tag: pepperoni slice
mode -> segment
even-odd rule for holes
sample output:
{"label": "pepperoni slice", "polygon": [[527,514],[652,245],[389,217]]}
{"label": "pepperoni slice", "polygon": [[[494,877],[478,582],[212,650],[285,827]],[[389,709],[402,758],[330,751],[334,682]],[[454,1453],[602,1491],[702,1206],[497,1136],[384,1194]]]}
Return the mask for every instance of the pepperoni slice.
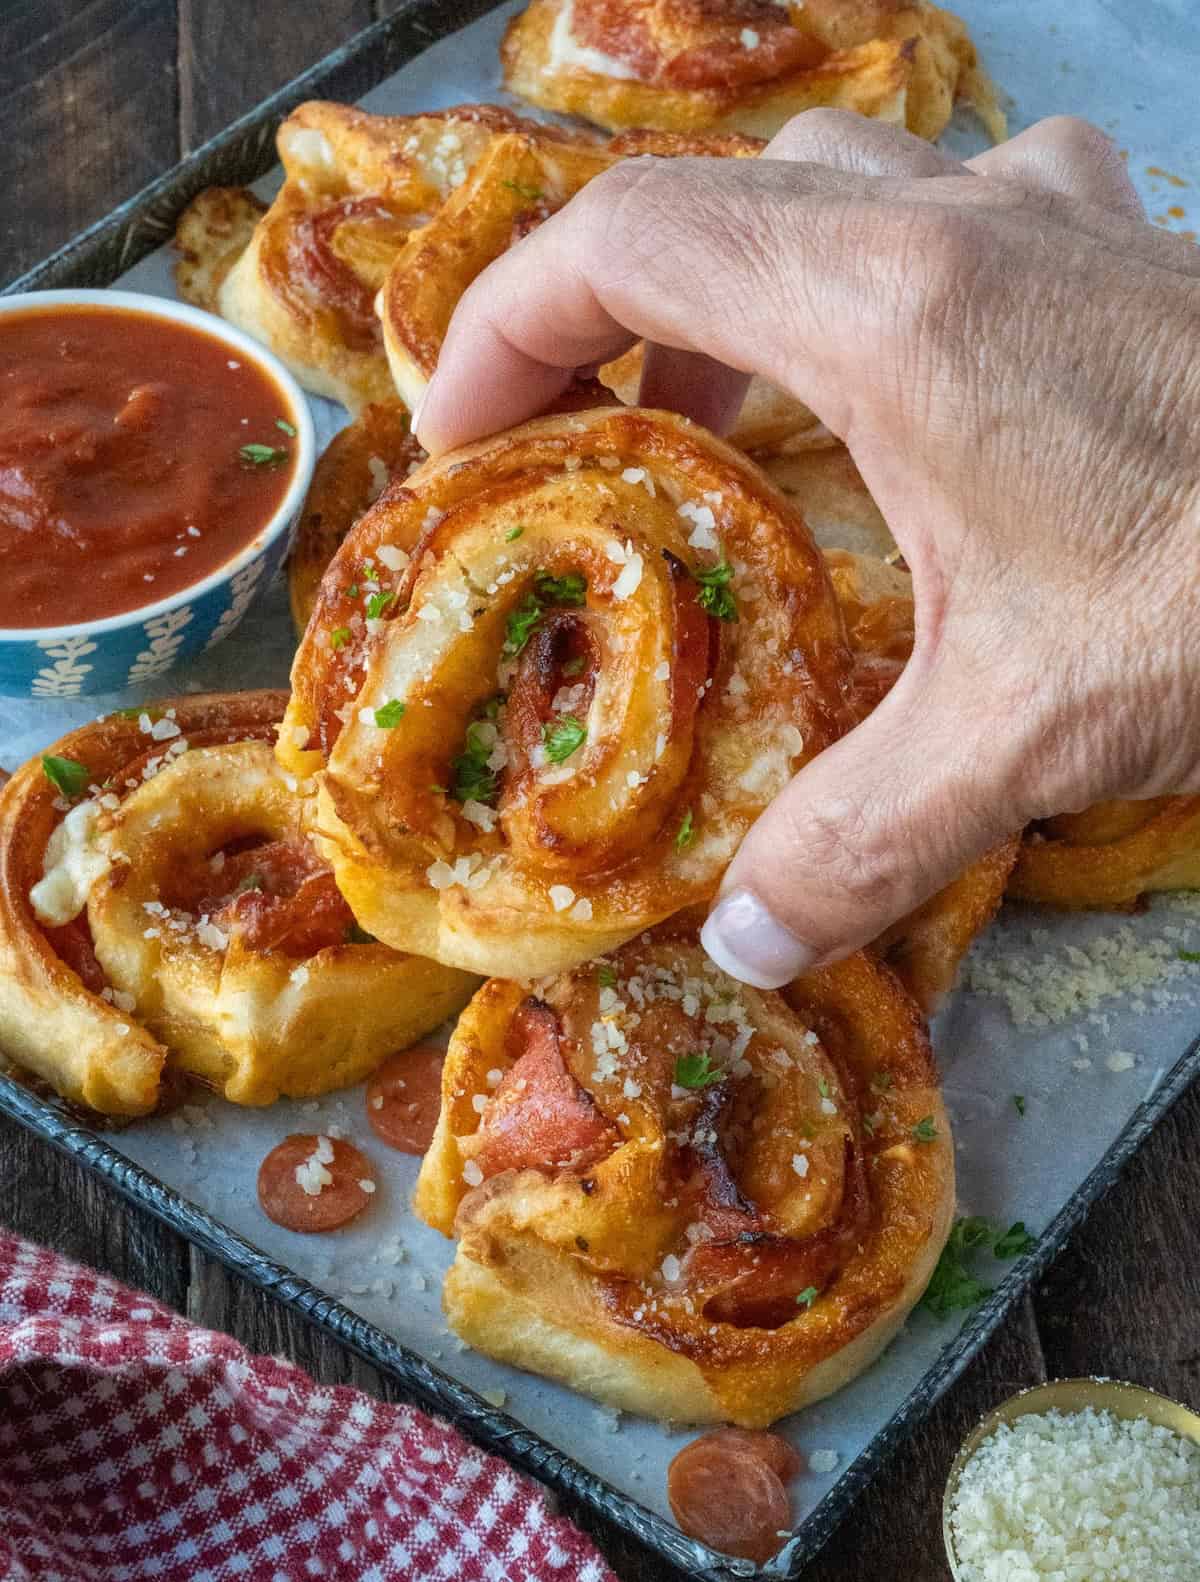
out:
{"label": "pepperoni slice", "polygon": [[369,1160],[360,1150],[345,1141],[312,1134],[292,1134],[269,1153],[260,1167],[257,1186],[260,1204],[269,1219],[284,1228],[300,1232],[326,1232],[348,1224],[368,1206],[374,1191],[374,1172]]}
{"label": "pepperoni slice", "polygon": [[550,1006],[529,998],[513,1017],[510,1036],[518,1048],[523,1043],[525,1049],[498,1086],[477,1133],[478,1147],[473,1156],[485,1178],[513,1168],[583,1168],[608,1154],[620,1139],[617,1131],[565,1066],[561,1049],[558,1019]]}
{"label": "pepperoni slice", "polygon": [[708,1443],[719,1442],[732,1451],[758,1456],[786,1483],[804,1470],[804,1458],[792,1444],[775,1433],[763,1430],[750,1430],[726,1426],[705,1436]]}
{"label": "pepperoni slice", "polygon": [[422,1044],[390,1056],[375,1072],[367,1087],[366,1109],[370,1127],[383,1142],[402,1152],[418,1156],[425,1153],[431,1143],[440,1112],[442,1071],[445,1051],[433,1045]]}
{"label": "pepperoni slice", "polygon": [[741,1434],[722,1429],[693,1441],[674,1457],[668,1470],[668,1499],[681,1531],[723,1553],[765,1564],[783,1544],[779,1534],[790,1526],[791,1510],[782,1479],[757,1448],[747,1450]]}

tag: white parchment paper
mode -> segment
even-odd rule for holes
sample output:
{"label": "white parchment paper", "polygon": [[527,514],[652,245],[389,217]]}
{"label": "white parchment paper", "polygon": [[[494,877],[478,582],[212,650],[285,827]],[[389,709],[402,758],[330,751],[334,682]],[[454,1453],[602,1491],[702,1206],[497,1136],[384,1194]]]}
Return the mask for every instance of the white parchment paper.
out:
{"label": "white parchment paper", "polygon": [[[1199,897],[1160,898],[1144,916],[1073,918],[1011,908],[982,942],[935,1032],[957,1139],[961,1210],[1042,1229],[1064,1204],[1200,1028],[1200,969],[1179,960],[1179,951],[1200,948]],[[265,1251],[469,1386],[503,1404],[515,1418],[631,1496],[664,1515],[666,1463],[690,1434],[604,1411],[571,1392],[473,1354],[447,1333],[438,1296],[451,1245],[415,1220],[408,1206],[417,1164],[377,1143],[366,1124],[361,1089],[313,1103],[281,1103],[265,1111],[242,1110],[215,1100],[129,1128],[112,1139],[114,1146]],[[1081,113],[1113,134],[1154,221],[1180,232],[1198,224],[1200,29],[1193,0],[960,0],[958,6],[996,79],[1010,94],[1012,131],[1053,113]],[[107,698],[0,702],[0,763],[11,768],[87,718],[165,691],[285,684],[293,644],[283,588],[276,587],[231,638],[180,676]],[[359,1224],[323,1239],[284,1232],[269,1223],[256,1205],[255,1176],[262,1157],[289,1131],[336,1130],[362,1145],[375,1163],[381,1190]],[[812,1509],[917,1384],[959,1327],[918,1312],[880,1363],[852,1387],[783,1426],[801,1449],[836,1451],[836,1469],[806,1476],[796,1486],[795,1520]],[[517,7],[506,6],[432,49],[365,97],[369,110],[406,113],[472,100],[510,102],[499,88],[496,50],[504,22]],[[1022,972],[1035,992],[1049,962],[1057,963],[1079,990],[1075,1015],[1046,1025],[1013,1020],[1028,1009],[1016,987]],[[168,252],[143,260],[120,284],[173,295]],[[960,116],[946,134],[944,146],[963,156],[984,146],[970,116]],[[314,399],[319,436],[326,440],[344,420],[339,408]],[[1005,1268],[983,1260],[977,1272],[998,1281]],[[1010,997],[981,990],[996,983],[999,962]],[[1109,993],[1123,970],[1128,992]]]}

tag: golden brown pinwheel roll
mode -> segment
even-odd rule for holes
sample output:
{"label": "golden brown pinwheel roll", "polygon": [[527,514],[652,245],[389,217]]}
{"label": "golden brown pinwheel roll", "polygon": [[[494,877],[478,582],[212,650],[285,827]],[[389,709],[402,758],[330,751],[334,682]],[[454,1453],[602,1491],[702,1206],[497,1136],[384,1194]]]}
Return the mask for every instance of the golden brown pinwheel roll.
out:
{"label": "golden brown pinwheel roll", "polygon": [[271,749],[285,700],[279,692],[179,699],[83,727],[20,771],[0,795],[0,1048],[69,1098],[112,1116],[146,1113],[156,1105],[166,1069],[195,1076],[237,1103],[263,1104],[282,1094],[311,1095],[351,1083],[460,1007],[474,985],[465,975],[388,950],[359,931],[307,835],[310,795],[277,766]]}
{"label": "golden brown pinwheel roll", "polygon": [[[245,201],[204,198],[201,211],[189,210],[180,231],[181,287],[203,295],[216,279],[218,311],[275,350],[307,389],[341,402],[353,411],[394,395],[374,305],[375,296],[411,231],[427,222],[497,137],[520,129],[535,138],[556,142],[568,134],[526,121],[497,106],[469,105],[415,116],[379,117],[345,105],[316,101],[299,106],[280,126],[276,143],[286,176],[282,187],[232,266],[227,256],[245,230]],[[210,221],[228,208],[232,212],[227,236]]]}
{"label": "golden brown pinwheel roll", "polygon": [[1179,889],[1200,889],[1200,796],[1170,796],[1137,801],[1108,801],[1086,810],[1041,821],[1027,829],[1009,887],[1010,896],[1069,909],[1133,910],[1146,894]]}
{"label": "golden brown pinwheel roll", "polygon": [[332,564],[293,669],[293,696],[278,750],[294,774],[324,770],[316,837],[361,925],[389,943],[474,971],[529,975],[569,966],[712,894],[747,827],[799,767],[847,728],[851,670],[839,613],[823,564],[799,518],[751,463],[705,431],[672,414],[610,407],[539,420],[425,465],[404,484],[394,484],[351,533]]}
{"label": "golden brown pinwheel roll", "polygon": [[971,104],[995,140],[1005,136],[1005,117],[962,21],[924,0],[696,0],[534,0],[508,27],[500,52],[507,88],[535,105],[579,115],[604,127],[656,127],[679,132],[729,130],[770,138],[792,115],[816,106],[834,106],[903,125],[922,137],[936,139],[948,121],[957,98]]}
{"label": "golden brown pinwheel roll", "polygon": [[613,1406],[675,1421],[764,1425],[849,1383],[886,1346],[924,1289],[949,1231],[954,1199],[953,1149],[922,1016],[887,969],[860,954],[802,980],[782,996],[749,989],[718,973],[688,931],[669,924],[604,959],[532,986],[496,979],[483,986],[459,1021],[446,1061],[439,1128],[423,1164],[414,1205],[420,1215],[458,1243],[443,1292],[446,1315],[458,1335],[492,1356],[561,1381]]}

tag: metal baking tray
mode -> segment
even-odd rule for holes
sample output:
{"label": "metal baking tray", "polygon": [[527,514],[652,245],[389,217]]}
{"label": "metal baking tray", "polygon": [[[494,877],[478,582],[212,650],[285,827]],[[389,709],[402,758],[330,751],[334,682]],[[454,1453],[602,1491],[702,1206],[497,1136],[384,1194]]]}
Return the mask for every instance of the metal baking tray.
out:
{"label": "metal baking tray", "polygon": [[[993,1295],[971,1315],[861,1453],[845,1464],[833,1486],[803,1519],[779,1558],[764,1567],[723,1557],[680,1533],[671,1522],[614,1487],[331,1296],[266,1254],[120,1152],[120,1135],[107,1140],[65,1106],[0,1071],[0,1110],[109,1182],[116,1191],[391,1375],[417,1403],[441,1415],[482,1446],[507,1458],[552,1488],[572,1495],[692,1576],[717,1582],[733,1578],[796,1578],[848,1511],[860,1490],[967,1366],[1032,1281],[1048,1266],[1095,1200],[1105,1192],[1157,1122],[1200,1073],[1199,1038],[1173,1063],[1044,1230],[1030,1252],[1010,1268]],[[308,97],[355,101],[422,51],[493,9],[492,0],[403,0],[397,10],[318,63],[103,219],[6,287],[3,293],[70,286],[106,286],[170,238],[179,212],[204,186],[254,182],[275,164],[273,135],[281,118]]]}

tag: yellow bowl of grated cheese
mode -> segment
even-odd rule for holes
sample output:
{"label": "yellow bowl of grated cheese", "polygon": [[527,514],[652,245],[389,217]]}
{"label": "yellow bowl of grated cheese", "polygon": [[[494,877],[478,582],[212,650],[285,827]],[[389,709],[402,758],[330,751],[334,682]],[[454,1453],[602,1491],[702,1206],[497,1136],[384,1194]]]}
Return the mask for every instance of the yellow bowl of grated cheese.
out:
{"label": "yellow bowl of grated cheese", "polygon": [[965,1440],[950,1472],[943,1503],[943,1536],[955,1582],[1036,1582],[1049,1577],[1132,1579],[1153,1578],[1155,1582],[1195,1582],[1200,1575],[1200,1415],[1182,1404],[1137,1385],[1106,1379],[1080,1378],[1050,1382],[1016,1394],[987,1415]]}

